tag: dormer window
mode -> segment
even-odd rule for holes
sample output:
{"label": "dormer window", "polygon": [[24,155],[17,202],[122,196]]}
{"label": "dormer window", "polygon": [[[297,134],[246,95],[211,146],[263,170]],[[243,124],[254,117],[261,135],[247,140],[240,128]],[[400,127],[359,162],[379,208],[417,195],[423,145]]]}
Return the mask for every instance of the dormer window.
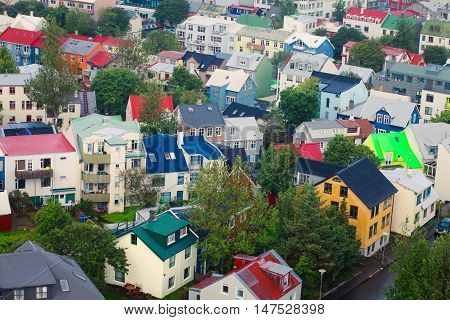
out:
{"label": "dormer window", "polygon": [[379,114],[377,116],[377,121],[378,123],[382,123],[383,121],[383,115]]}
{"label": "dormer window", "polygon": [[167,238],[167,245],[169,245],[175,242],[175,233],[170,234]]}
{"label": "dormer window", "polygon": [[390,117],[388,115],[384,115],[384,122],[385,124],[389,124],[390,122]]}
{"label": "dormer window", "polygon": [[187,231],[187,227],[183,227],[185,228],[180,229],[180,238],[182,238],[186,236],[188,232]]}
{"label": "dormer window", "polygon": [[157,161],[156,158],[155,154],[151,153],[149,155],[149,160],[151,163],[155,163]]}
{"label": "dormer window", "polygon": [[176,158],[174,152],[165,152],[164,155],[165,155],[165,159],[168,160],[175,160]]}

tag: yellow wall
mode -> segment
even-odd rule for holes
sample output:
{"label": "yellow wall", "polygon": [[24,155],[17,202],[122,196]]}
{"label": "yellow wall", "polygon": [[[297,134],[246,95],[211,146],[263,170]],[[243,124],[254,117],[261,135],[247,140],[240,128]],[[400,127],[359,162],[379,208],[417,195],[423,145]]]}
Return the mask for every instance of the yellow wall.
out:
{"label": "yellow wall", "polygon": [[[275,49],[274,45],[275,41],[258,38],[255,38],[255,44],[260,46],[262,40],[264,40],[264,49],[263,51],[255,49],[248,48],[247,45],[248,43],[252,43],[252,37],[245,36],[241,36],[237,35],[235,38],[234,52],[241,52],[241,46],[244,53],[255,53],[262,54],[265,52],[269,52],[266,54],[269,59],[273,57],[275,52],[284,51],[284,47],[280,48],[280,45],[284,46],[284,42],[277,42],[277,46]],[[268,40],[269,41],[269,45],[266,44]]]}
{"label": "yellow wall", "polygon": [[[358,207],[358,215],[357,219],[353,219],[349,218],[349,224],[356,227],[356,235],[361,241],[361,248],[365,249],[376,241],[380,239],[384,232],[389,233],[392,218],[393,196],[391,196],[391,205],[384,209],[383,208],[383,200],[379,205],[379,213],[371,219],[371,211],[349,188],[348,192],[348,196],[346,200],[347,204],[347,213],[350,211],[350,205]],[[324,181],[316,186],[322,201],[324,201],[326,206],[331,205],[331,201],[341,203],[343,199],[340,195],[340,186],[345,186],[347,185],[336,176]],[[369,240],[369,227],[378,222],[377,230],[377,234],[372,236]],[[325,183],[332,183],[332,194],[328,194],[324,193],[324,187]],[[386,224],[382,230],[382,218],[388,215],[389,213],[389,224]]]}

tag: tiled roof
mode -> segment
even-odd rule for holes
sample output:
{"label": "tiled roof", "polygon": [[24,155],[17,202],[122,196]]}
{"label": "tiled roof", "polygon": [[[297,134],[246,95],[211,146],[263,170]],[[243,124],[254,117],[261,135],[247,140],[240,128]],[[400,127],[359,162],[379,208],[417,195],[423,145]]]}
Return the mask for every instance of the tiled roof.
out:
{"label": "tiled roof", "polygon": [[[155,135],[143,138],[143,143],[147,153],[146,168],[147,172],[152,173],[186,172],[189,170],[182,149],[178,148],[177,141],[177,135],[157,134]],[[173,152],[176,158],[172,160],[167,160],[164,154]],[[152,154],[156,157],[154,162],[150,161],[150,155]]]}
{"label": "tiled roof", "polygon": [[24,155],[33,155],[57,153],[75,152],[74,148],[64,136],[63,134],[43,134],[41,135],[16,136],[0,137],[0,148],[4,153],[4,154],[9,156]]}
{"label": "tiled roof", "polygon": [[110,63],[112,59],[112,55],[109,52],[105,51],[98,51],[98,52],[93,55],[93,56],[89,58],[88,63],[95,66],[100,67],[104,67]]}
{"label": "tiled roof", "polygon": [[21,29],[17,29],[9,27],[0,35],[0,41],[10,43],[26,45],[39,48],[42,48],[43,44],[42,41],[45,35],[41,32],[31,31]]}
{"label": "tiled roof", "polygon": [[373,10],[355,7],[352,7],[348,9],[344,18],[348,19],[352,19],[357,20],[352,17],[356,16],[360,21],[360,17],[363,17],[367,19],[373,19],[372,23],[381,24],[384,20],[389,14],[388,12]]}
{"label": "tiled roof", "polygon": [[[133,120],[138,120],[139,118],[140,113],[142,109],[143,97],[141,96],[130,96],[129,99],[129,103],[131,110],[132,121]],[[173,103],[172,96],[163,96],[161,99],[161,103],[160,110],[167,110],[171,112],[173,112]]]}

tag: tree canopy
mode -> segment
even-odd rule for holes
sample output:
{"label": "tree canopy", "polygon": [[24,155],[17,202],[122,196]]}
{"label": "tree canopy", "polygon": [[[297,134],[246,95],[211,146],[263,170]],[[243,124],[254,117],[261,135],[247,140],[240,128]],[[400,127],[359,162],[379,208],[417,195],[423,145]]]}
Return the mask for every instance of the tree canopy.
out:
{"label": "tree canopy", "polygon": [[368,39],[369,40],[364,40],[358,43],[351,49],[351,53],[349,59],[348,64],[372,69],[376,72],[378,72],[382,69],[385,58],[385,54],[380,48],[379,44],[376,40]]}
{"label": "tree canopy", "polygon": [[346,6],[344,1],[343,0],[339,0],[335,5],[332,14],[333,19],[339,22],[343,22],[343,19],[345,15],[346,11]]}
{"label": "tree canopy", "polygon": [[444,65],[449,57],[450,57],[450,52],[447,48],[440,46],[426,46],[424,50],[423,55],[424,59],[427,64],[431,64]]}
{"label": "tree canopy", "polygon": [[415,48],[414,42],[415,36],[415,30],[413,22],[405,19],[400,19],[397,24],[397,32],[393,39],[393,46],[397,48],[402,48],[407,50],[413,52]]}
{"label": "tree canopy", "polygon": [[346,42],[350,41],[354,41],[358,42],[367,39],[361,32],[353,28],[341,27],[331,39],[331,42],[335,48],[334,55],[335,59],[341,59],[341,57],[343,46]]}
{"label": "tree canopy", "polygon": [[296,9],[292,0],[279,0],[280,12],[280,13],[282,17],[292,15],[296,13]]}
{"label": "tree canopy", "polygon": [[199,77],[193,74],[191,74],[187,68],[182,66],[178,66],[174,68],[172,76],[167,83],[167,91],[172,95],[175,105],[178,105],[182,103],[196,103],[198,99],[203,101],[201,102],[206,102],[206,98],[203,92],[203,83]]}
{"label": "tree canopy", "polygon": [[165,23],[167,22],[170,26],[173,26],[179,24],[187,18],[189,9],[189,2],[185,0],[164,0],[156,9],[154,16],[158,21]]}
{"label": "tree canopy", "polygon": [[146,169],[136,168],[131,168],[121,172],[120,178],[124,181],[125,199],[127,204],[132,205],[137,204],[141,208],[147,207],[151,207],[155,206],[157,197],[157,193],[155,188],[152,184],[151,176],[146,174]]}
{"label": "tree canopy", "polygon": [[115,63],[117,67],[122,68],[128,69],[134,71],[138,73],[142,73],[146,62],[148,62],[148,55],[145,51],[142,44],[141,40],[137,39],[133,39],[128,41],[127,45],[121,46],[117,49]]}
{"label": "tree canopy", "polygon": [[1,48],[0,46],[0,73],[17,73],[18,69],[12,56],[7,48],[2,46]]}
{"label": "tree canopy", "polygon": [[450,109],[445,109],[447,110],[443,110],[440,114],[436,116],[431,119],[433,123],[443,122],[449,124],[450,124]]}
{"label": "tree canopy", "polygon": [[97,25],[95,21],[91,18],[89,14],[85,12],[78,9],[74,9],[76,10],[71,10],[65,15],[65,19],[64,28],[67,32],[72,33],[78,32],[78,34],[88,36],[94,36],[97,29]]}
{"label": "tree canopy", "polygon": [[286,60],[289,56],[289,54],[287,52],[283,51],[277,51],[278,52],[275,52],[273,57],[271,60],[272,64],[276,70],[277,69],[286,61]]}
{"label": "tree canopy", "polygon": [[377,156],[373,152],[370,148],[364,145],[356,145],[353,140],[349,137],[345,137],[342,135],[337,135],[329,141],[327,145],[323,154],[325,162],[333,163],[345,166],[347,166],[357,161],[366,157],[375,165],[378,166],[380,162]]}
{"label": "tree canopy", "polygon": [[176,36],[169,32],[162,30],[156,30],[151,32],[147,38],[143,42],[143,48],[147,54],[151,55],[155,55],[163,51],[182,51],[181,46]]}
{"label": "tree canopy", "polygon": [[130,18],[126,11],[120,8],[116,7],[109,7],[101,10],[98,21],[98,29],[102,36],[115,36],[115,37],[124,35],[128,31]]}

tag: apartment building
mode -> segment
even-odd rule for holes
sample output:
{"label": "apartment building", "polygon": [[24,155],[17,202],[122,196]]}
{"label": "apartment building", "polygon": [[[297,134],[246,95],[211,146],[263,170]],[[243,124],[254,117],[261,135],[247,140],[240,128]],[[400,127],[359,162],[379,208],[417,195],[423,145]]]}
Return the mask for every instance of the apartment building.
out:
{"label": "apartment building", "polygon": [[246,161],[252,163],[259,162],[262,146],[263,148],[263,135],[254,117],[237,117],[233,118],[226,118],[225,121],[226,125],[225,130],[225,139],[224,141],[225,145],[235,149],[244,148],[246,153]]}
{"label": "apartment building", "polygon": [[8,27],[0,36],[0,45],[6,47],[11,54],[17,66],[21,66],[33,64],[41,62],[41,52],[43,45],[43,33],[39,31],[30,31]]}
{"label": "apartment building", "polygon": [[145,150],[143,146],[139,125],[136,121],[120,121],[113,118],[96,114],[92,114],[88,116],[73,120],[65,134],[68,139],[76,148],[81,166],[81,198],[93,202],[96,210],[110,212],[123,212],[125,206],[124,191],[124,182],[120,175],[124,170],[134,168],[145,169]]}
{"label": "apartment building", "polygon": [[383,35],[382,29],[382,25],[385,19],[388,17],[389,13],[381,11],[367,9],[354,7],[350,7],[344,16],[343,23],[345,27],[350,28],[354,28],[360,31],[361,33],[370,38],[377,38]]}
{"label": "apartment building", "polygon": [[96,20],[97,20],[102,9],[108,8],[116,6],[116,0],[39,0],[44,3],[49,7],[53,8],[57,8],[61,5],[73,10],[80,10],[92,16]]}
{"label": "apartment building", "polygon": [[284,16],[283,21],[283,29],[294,32],[302,32],[313,33],[319,26],[319,18],[306,15],[294,15],[292,16]]}
{"label": "apartment building", "polygon": [[446,48],[450,51],[450,21],[426,20],[420,33],[419,53],[423,53],[424,49],[428,46],[440,46]]}
{"label": "apartment building", "polygon": [[188,18],[188,19],[177,26],[176,34],[181,44],[188,51],[210,54],[214,55],[219,52],[232,53],[235,49],[235,33],[243,26],[233,21],[196,15]]}
{"label": "apartment building", "polygon": [[332,17],[333,8],[337,1],[338,0],[297,0],[299,1],[294,1],[294,5],[299,15],[304,15],[321,18],[322,19],[328,19]]}
{"label": "apartment building", "polygon": [[[16,190],[28,193],[34,206],[40,206],[44,204],[51,198],[57,199],[65,207],[70,207],[79,201],[80,197],[80,175],[78,158],[75,150],[66,138],[61,134],[44,134],[40,135],[33,135],[0,137],[0,158],[4,158],[3,179],[3,188],[10,192]],[[72,167],[72,171],[67,169]]]}

